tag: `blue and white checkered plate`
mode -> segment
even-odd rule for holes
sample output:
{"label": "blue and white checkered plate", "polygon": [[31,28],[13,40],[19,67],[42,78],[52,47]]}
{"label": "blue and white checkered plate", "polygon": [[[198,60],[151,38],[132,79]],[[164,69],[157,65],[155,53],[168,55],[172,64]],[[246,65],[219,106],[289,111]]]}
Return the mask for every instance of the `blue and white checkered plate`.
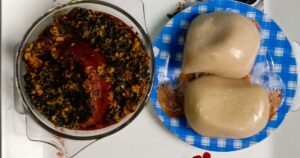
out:
{"label": "blue and white checkered plate", "polygon": [[[179,13],[164,26],[154,43],[155,60],[156,68],[155,80],[151,95],[151,100],[156,113],[164,125],[176,136],[187,143],[200,148],[212,151],[233,151],[243,149],[255,144],[267,138],[281,124],[289,110],[294,96],[297,83],[297,77],[296,64],[289,41],[276,23],[261,11],[242,3],[231,1],[225,1],[211,0],[209,1],[196,4],[186,9]],[[201,14],[215,11],[226,11],[235,12],[252,19],[259,23],[261,36],[261,46],[252,73],[252,81],[260,83],[270,90],[275,89],[279,89],[283,95],[283,101],[276,115],[271,119],[263,130],[251,137],[240,139],[225,139],[205,137],[198,134],[189,127],[185,118],[170,118],[161,108],[157,100],[157,89],[159,84],[165,82],[176,83],[179,73],[180,75],[183,55],[184,43],[184,37],[190,24],[194,18]]]}

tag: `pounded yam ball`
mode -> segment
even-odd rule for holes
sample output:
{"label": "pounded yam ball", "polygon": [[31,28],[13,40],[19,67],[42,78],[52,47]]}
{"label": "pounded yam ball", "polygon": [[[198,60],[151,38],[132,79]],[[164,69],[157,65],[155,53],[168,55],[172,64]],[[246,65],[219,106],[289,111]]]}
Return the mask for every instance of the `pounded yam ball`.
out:
{"label": "pounded yam ball", "polygon": [[231,78],[242,78],[248,75],[252,68],[260,46],[260,35],[259,30],[255,22],[245,17],[235,13],[221,11],[223,12],[215,12],[202,14],[195,18],[191,24],[186,36],[182,69],[183,73],[190,73],[203,72]]}
{"label": "pounded yam ball", "polygon": [[247,80],[226,78],[214,76],[204,76],[206,77],[201,77],[191,82],[187,87],[185,91],[184,104],[185,115],[189,124],[193,130],[202,135],[209,137],[232,138],[243,138],[251,136],[262,130],[266,125],[269,119],[270,107],[268,96],[268,94],[262,86],[252,83]]}

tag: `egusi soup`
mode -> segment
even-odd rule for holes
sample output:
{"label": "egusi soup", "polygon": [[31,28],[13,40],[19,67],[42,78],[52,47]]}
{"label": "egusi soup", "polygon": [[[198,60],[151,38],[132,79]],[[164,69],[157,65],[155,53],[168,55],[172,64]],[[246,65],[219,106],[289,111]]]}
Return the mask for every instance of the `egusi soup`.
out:
{"label": "egusi soup", "polygon": [[81,8],[75,8],[68,13],[56,19],[39,35],[38,39],[33,42],[29,43],[22,56],[26,64],[26,73],[24,76],[26,93],[35,108],[56,126],[72,129],[89,130],[103,128],[118,122],[130,113],[135,111],[138,106],[139,101],[145,97],[150,79],[150,58],[136,32],[133,31],[131,27],[115,17],[105,13]]}

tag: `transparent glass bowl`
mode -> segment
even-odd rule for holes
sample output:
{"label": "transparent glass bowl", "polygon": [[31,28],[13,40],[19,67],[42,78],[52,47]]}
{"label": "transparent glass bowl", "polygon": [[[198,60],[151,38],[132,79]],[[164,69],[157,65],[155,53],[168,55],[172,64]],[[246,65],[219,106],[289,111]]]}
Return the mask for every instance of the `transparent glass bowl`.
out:
{"label": "transparent glass bowl", "polygon": [[[129,14],[120,8],[110,3],[102,1],[95,1],[89,0],[87,1],[74,1],[57,7],[49,11],[37,20],[33,24],[27,32],[24,37],[21,43],[17,53],[16,60],[16,66],[15,70],[16,74],[16,85],[20,95],[22,98],[25,108],[35,121],[48,131],[58,136],[71,139],[79,140],[98,139],[116,132],[118,131],[130,123],[141,111],[148,100],[152,86],[153,82],[154,68],[154,57],[152,48],[151,43],[148,36],[146,32],[140,24]],[[25,92],[25,82],[22,76],[26,73],[25,64],[22,59],[23,51],[29,43],[37,39],[40,33],[52,22],[55,17],[66,14],[75,7],[90,9],[103,12],[114,16],[118,18],[132,28],[134,32],[137,32],[137,34],[141,40],[146,50],[150,57],[150,75],[151,75],[149,83],[147,86],[147,94],[139,103],[136,111],[127,116],[123,120],[118,123],[112,125],[105,128],[94,130],[84,131],[86,130],[72,130],[65,128],[57,127],[49,121],[41,114],[35,109],[30,100],[27,96]]]}

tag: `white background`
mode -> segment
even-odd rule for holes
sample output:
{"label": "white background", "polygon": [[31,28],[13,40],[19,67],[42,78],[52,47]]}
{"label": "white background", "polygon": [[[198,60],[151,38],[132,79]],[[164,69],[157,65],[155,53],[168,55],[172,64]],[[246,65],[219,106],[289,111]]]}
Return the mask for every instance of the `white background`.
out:
{"label": "white background", "polygon": [[[24,116],[15,112],[13,98],[13,62],[14,48],[20,41],[24,33],[30,26],[33,21],[53,6],[53,0],[2,0],[2,37],[1,62],[2,66],[1,75],[1,83],[2,87],[1,92],[2,98],[1,102],[2,110],[2,158],[56,158],[56,150],[48,145],[29,141],[25,134]],[[195,155],[201,155],[205,151],[186,144],[171,134],[160,122],[152,109],[151,105],[147,105],[140,115],[129,125],[118,133],[98,141],[78,154],[75,158],[119,158],[123,157],[138,158],[191,158]],[[265,140],[258,144],[246,149],[237,152],[221,153],[211,152],[213,158],[293,158],[300,157],[300,112],[291,112],[277,131]],[[265,3],[265,10],[271,17],[275,19],[287,34],[290,40],[296,40],[300,41],[300,0],[267,0]],[[166,14],[173,12],[179,0],[144,0],[146,7],[146,18],[151,38],[154,39],[163,25],[167,22]]]}

